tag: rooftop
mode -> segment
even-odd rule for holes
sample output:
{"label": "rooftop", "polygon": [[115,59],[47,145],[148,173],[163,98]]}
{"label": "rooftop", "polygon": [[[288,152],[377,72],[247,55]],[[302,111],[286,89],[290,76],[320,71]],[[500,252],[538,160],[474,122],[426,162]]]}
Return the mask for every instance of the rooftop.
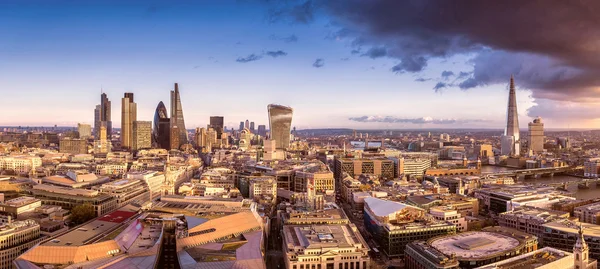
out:
{"label": "rooftop", "polygon": [[359,234],[356,228],[353,224],[346,224],[342,225],[314,225],[308,226],[286,225],[283,230],[285,243],[288,245],[288,249],[297,248],[310,249],[341,247],[354,247],[358,244],[364,248],[366,244]]}
{"label": "rooftop", "polygon": [[515,268],[524,269],[533,269],[543,267],[554,262],[563,261],[564,259],[564,264],[573,265],[573,254],[568,252],[548,247],[546,247],[535,251],[518,256],[505,260],[495,263],[487,265],[482,267],[478,267],[478,269],[511,269]]}
{"label": "rooftop", "polygon": [[366,197],[364,200],[374,214],[381,217],[387,216],[393,214],[406,208],[411,208],[415,209],[422,210],[422,209],[405,204],[397,202],[386,200],[379,199],[371,197]]}
{"label": "rooftop", "polygon": [[485,259],[497,255],[501,255],[518,247],[522,243],[518,240],[509,236],[488,232],[467,232],[454,235],[431,239],[429,244],[433,247],[447,256],[456,255],[458,260],[478,260]]}

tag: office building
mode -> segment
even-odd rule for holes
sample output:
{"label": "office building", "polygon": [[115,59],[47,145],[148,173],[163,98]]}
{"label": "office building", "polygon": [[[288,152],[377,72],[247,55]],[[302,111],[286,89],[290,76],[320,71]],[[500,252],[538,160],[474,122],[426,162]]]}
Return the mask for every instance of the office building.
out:
{"label": "office building", "polygon": [[153,143],[156,147],[164,149],[170,149],[170,120],[168,116],[167,110],[162,100],[158,105],[155,111],[154,120],[153,124],[152,137]]}
{"label": "office building", "polygon": [[217,138],[220,139],[222,138],[222,135],[224,131],[224,117],[222,116],[211,116],[210,119],[210,123],[208,127],[213,129],[215,130],[217,134]]}
{"label": "office building", "polygon": [[39,156],[20,155],[15,156],[0,156],[0,170],[11,171],[18,175],[28,174],[32,171],[35,171],[35,169],[42,166],[42,160]]}
{"label": "office building", "polygon": [[456,226],[448,222],[436,220],[426,215],[425,210],[402,203],[370,197],[364,198],[364,220],[365,228],[373,234],[373,238],[380,246],[380,250],[390,258],[400,257],[404,256],[406,245],[414,241],[421,240],[427,240],[434,237],[456,233]]}
{"label": "office building", "polygon": [[75,155],[76,154],[87,154],[88,152],[88,144],[87,139],[83,139],[64,137],[66,138],[61,138],[59,144],[59,152],[62,153],[66,153]]}
{"label": "office building", "polygon": [[240,131],[244,129],[245,125],[243,121],[241,122],[240,122],[238,131],[239,130]]}
{"label": "office building", "polygon": [[584,176],[587,177],[599,177],[600,175],[600,158],[590,158],[584,162]]}
{"label": "office building", "polygon": [[97,139],[99,138],[100,127],[101,117],[101,105],[96,105],[94,111],[94,131],[93,129],[94,138]]}
{"label": "office building", "polygon": [[412,269],[460,269],[458,261],[455,256],[451,255],[448,256],[427,244],[425,241],[415,241],[407,244],[405,251],[405,268]]}
{"label": "office building", "polygon": [[573,213],[574,217],[576,217],[582,222],[600,225],[600,202],[596,202],[598,203],[594,203],[577,207],[576,206]]}
{"label": "office building", "polygon": [[[537,250],[537,237],[513,229],[500,227],[488,227],[480,231],[474,231],[438,237],[427,240],[427,246],[434,249],[445,257],[450,257],[454,260],[459,263],[458,267],[449,267],[452,268],[462,268],[466,269],[480,267],[498,261],[499,258],[504,259],[517,256],[521,254],[531,252]],[[406,259],[408,268],[447,268],[445,267],[439,267],[439,262],[430,262],[431,259],[422,259],[431,255],[431,253],[424,252],[425,248],[419,248],[417,243],[410,243],[411,247],[407,247],[406,252]],[[427,267],[428,264],[434,264],[437,266]]]}
{"label": "office building", "polygon": [[410,177],[410,176],[417,177],[422,177],[425,173],[431,166],[431,160],[422,158],[398,158],[398,166],[397,170],[398,172],[398,176],[403,175]]}
{"label": "office building", "polygon": [[121,121],[121,146],[126,149],[132,149],[134,137],[133,136],[133,124],[137,119],[137,106],[134,101],[134,97],[133,93],[125,93],[122,99],[122,103],[121,110],[122,114]]}
{"label": "office building", "polygon": [[544,144],[544,125],[541,118],[538,117],[528,124],[529,135],[528,139],[529,149],[535,154],[543,152]]}
{"label": "office building", "polygon": [[279,105],[271,104],[266,108],[268,109],[270,132],[270,139],[275,140],[277,149],[287,149],[290,145],[290,141],[291,125],[293,113],[293,109],[290,107]]}
{"label": "office building", "polygon": [[92,134],[91,131],[91,126],[88,124],[86,124],[78,123],[78,130],[79,138],[84,139],[90,138]]}
{"label": "office building", "polygon": [[250,122],[249,128],[252,133],[254,133],[255,129],[255,124],[254,122]]}
{"label": "office building", "polygon": [[40,242],[40,225],[32,220],[26,220],[24,221],[18,221],[2,224],[0,227],[0,269],[7,269],[14,268],[13,261],[20,255],[36,245]]}
{"label": "office building", "polygon": [[180,95],[178,85],[176,82],[174,85],[174,89],[171,93],[171,115],[170,124],[171,130],[170,135],[171,142],[170,149],[179,149],[181,145],[188,143],[188,139],[187,130],[185,126],[183,111],[181,103]]}
{"label": "office building", "polygon": [[24,196],[16,198],[0,203],[0,212],[6,215],[10,215],[13,218],[17,218],[21,214],[34,211],[37,208],[41,206],[41,201],[32,197]]}
{"label": "office building", "polygon": [[277,195],[277,181],[273,177],[267,176],[263,176],[261,177],[254,177],[250,178],[248,195],[250,199],[258,199],[263,196],[267,196],[274,200]]}
{"label": "office building", "polygon": [[250,125],[249,126],[249,122],[248,118],[245,122],[244,127],[245,129],[249,129]]}
{"label": "office building", "polygon": [[394,164],[392,160],[384,158],[364,158],[360,159],[340,158],[336,158],[334,165],[334,176],[337,181],[341,182],[344,176],[344,173],[346,173],[351,177],[357,177],[363,174],[368,174],[372,175],[379,176],[384,179],[395,179],[394,171],[395,173]]}
{"label": "office building", "polygon": [[509,156],[516,156],[520,155],[520,132],[519,127],[517,106],[516,95],[516,91],[515,86],[514,79],[511,75],[507,114],[507,123],[506,128],[504,134],[501,139],[501,154]]}
{"label": "office building", "polygon": [[[600,234],[596,231],[600,230],[600,226],[593,224],[584,223],[567,219],[563,219],[547,223],[543,225],[544,229],[543,237],[544,246],[559,249],[565,251],[574,251],[574,246],[578,245],[584,247],[589,252],[589,258],[596,259],[600,258]],[[579,267],[583,269],[587,267]],[[580,257],[581,258],[588,258],[588,257]]]}
{"label": "office building", "polygon": [[133,131],[132,135],[133,137],[132,150],[148,149],[152,147],[152,121],[134,121],[133,124]]}
{"label": "office building", "polygon": [[266,126],[264,125],[258,125],[257,132],[258,135],[264,137],[266,137],[267,133],[266,130]]}
{"label": "office building", "polygon": [[41,200],[43,205],[55,205],[60,206],[65,209],[69,210],[78,205],[87,204],[93,205],[96,216],[100,216],[108,213],[116,209],[117,209],[117,200],[113,197],[107,194],[100,193],[98,190],[78,189],[67,187],[62,187],[45,184],[38,184],[33,186],[31,192],[35,198]]}
{"label": "office building", "polygon": [[354,224],[341,224],[337,225],[285,225],[282,232],[283,236],[283,250],[285,257],[285,268],[290,269],[309,269],[313,268],[332,269],[344,268],[363,269],[368,269],[370,265],[370,258],[368,254],[369,248],[367,244]]}
{"label": "office building", "polygon": [[[585,261],[585,265],[579,264],[579,260],[576,260],[576,254],[549,247],[547,247],[528,253],[527,253],[508,259],[476,268],[479,269],[538,269],[597,269],[597,261],[586,257]],[[579,255],[579,257],[583,257],[583,255]]]}
{"label": "office building", "polygon": [[[103,125],[106,129],[106,134],[109,139],[112,134],[112,130],[111,109],[112,109],[111,102],[107,97],[106,93],[101,93],[101,100],[100,107],[96,106],[96,110],[98,111],[98,117],[99,121],[95,127],[96,132],[102,131],[100,130]],[[101,135],[97,133],[96,136],[98,139]]]}

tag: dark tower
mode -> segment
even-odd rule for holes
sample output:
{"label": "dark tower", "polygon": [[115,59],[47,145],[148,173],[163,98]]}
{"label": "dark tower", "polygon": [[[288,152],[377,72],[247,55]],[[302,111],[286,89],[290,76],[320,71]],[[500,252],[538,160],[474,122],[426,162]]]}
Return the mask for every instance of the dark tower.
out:
{"label": "dark tower", "polygon": [[162,100],[158,105],[155,112],[154,118],[153,129],[152,134],[153,144],[157,147],[165,149],[170,149],[170,120],[167,113],[167,110]]}
{"label": "dark tower", "polygon": [[[176,127],[178,130],[179,135],[178,139],[174,139],[174,137],[171,137],[171,141],[177,143],[171,143],[171,149],[178,149],[182,145],[188,143],[187,131],[185,125],[183,113],[179,91],[177,82],[174,85],[174,89],[171,93],[171,115],[170,126],[173,130]],[[171,129],[171,136],[174,132]]]}

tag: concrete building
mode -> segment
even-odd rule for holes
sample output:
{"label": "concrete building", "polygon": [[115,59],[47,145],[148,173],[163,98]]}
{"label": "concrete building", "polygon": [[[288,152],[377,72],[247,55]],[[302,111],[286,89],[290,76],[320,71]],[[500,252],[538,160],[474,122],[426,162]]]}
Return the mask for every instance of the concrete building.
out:
{"label": "concrete building", "polygon": [[152,147],[152,121],[133,121],[133,137],[132,150],[148,149]]}
{"label": "concrete building", "polygon": [[[515,256],[537,250],[537,237],[511,229],[499,227],[489,227],[479,231],[474,231],[445,236],[436,237],[428,240],[426,245],[444,255],[436,262],[432,262],[431,259],[424,259],[423,257],[431,256],[431,253],[426,253],[427,248],[421,247],[415,247],[407,248],[406,255],[406,260],[408,264],[408,268],[444,268],[450,264],[450,268],[459,268],[466,269],[480,267],[506,258]],[[449,264],[439,262],[439,260],[444,261],[444,257],[448,258]],[[458,267],[451,267],[455,265],[454,259],[459,264]],[[427,265],[434,265],[431,267],[427,267]]]}
{"label": "concrete building", "polygon": [[16,218],[20,215],[24,213],[31,212],[42,205],[41,200],[26,196],[16,198],[0,203],[0,211],[4,214],[9,215],[14,218]]}
{"label": "concrete building", "polygon": [[37,184],[39,185],[34,185],[31,191],[35,198],[41,200],[43,205],[58,205],[65,209],[69,210],[75,206],[87,203],[93,205],[97,216],[103,215],[117,209],[117,200],[109,195],[100,193],[98,190],[76,189],[64,187],[60,187],[44,184]]}
{"label": "concrete building", "polygon": [[451,207],[445,206],[436,206],[438,207],[433,207],[429,209],[429,214],[437,220],[449,222],[455,225],[457,232],[467,232],[467,221],[464,216],[463,216],[456,210]]}
{"label": "concrete building", "polygon": [[[274,199],[277,195],[277,181],[272,177],[255,177],[250,179],[249,186],[249,198],[253,199],[258,198],[262,196],[269,196]],[[275,199],[272,200],[275,201]]]}
{"label": "concrete building", "polygon": [[276,142],[276,148],[284,150],[290,147],[291,124],[292,120],[293,113],[293,109],[290,107],[279,105],[274,104],[270,104],[267,108],[269,117],[270,133],[270,139],[275,140]]}
{"label": "concrete building", "polygon": [[222,138],[222,135],[224,131],[224,117],[222,116],[211,116],[210,119],[208,128],[211,128],[215,130],[217,135],[216,135],[218,139]]}
{"label": "concrete building", "polygon": [[574,264],[575,261],[573,253],[568,252],[548,247],[541,249],[497,262],[480,267],[476,269],[514,269],[518,268],[537,269],[575,269]]}
{"label": "concrete building", "polygon": [[40,242],[40,225],[32,220],[27,220],[23,221],[19,221],[7,223],[0,226],[0,269],[5,269],[14,268],[13,261],[20,255]]}
{"label": "concrete building", "polygon": [[538,237],[538,240],[541,245],[545,245],[544,242],[545,237],[544,235],[545,231],[544,224],[558,220],[564,220],[569,218],[570,214],[566,212],[552,210],[526,206],[525,206],[503,213],[498,216],[497,221],[500,226],[518,230]]}
{"label": "concrete building", "polygon": [[459,269],[459,263],[455,256],[447,256],[441,252],[422,241],[417,241],[407,244],[405,252],[405,268],[410,269]]}
{"label": "concrete building", "polygon": [[400,158],[398,165],[398,175],[402,175],[418,177],[422,177],[425,173],[425,171],[431,167],[431,160],[427,159],[419,158]]}
{"label": "concrete building", "polygon": [[595,203],[582,206],[576,207],[575,208],[573,213],[575,218],[576,217],[582,222],[590,223],[593,224],[600,225],[600,202]]}
{"label": "concrete building", "polygon": [[591,158],[587,160],[586,160],[584,164],[584,176],[587,177],[599,177],[600,173],[600,158]]}
{"label": "concrete building", "polygon": [[59,144],[59,152],[62,153],[66,153],[75,155],[78,154],[87,154],[88,152],[88,148],[87,139],[64,137],[66,138],[61,138]]}
{"label": "concrete building", "polygon": [[91,125],[87,124],[78,123],[78,130],[79,138],[84,139],[86,139],[92,136],[92,134]]}
{"label": "concrete building", "polygon": [[544,125],[541,118],[538,117],[528,124],[528,128],[529,132],[528,137],[529,150],[536,154],[543,152],[544,146]]}
{"label": "concrete building", "polygon": [[42,166],[42,161],[40,157],[37,156],[20,155],[16,156],[0,156],[0,170],[7,170],[12,171],[17,174],[27,174],[39,167]]}
{"label": "concrete building", "polygon": [[331,269],[344,268],[365,269],[370,268],[370,258],[368,254],[369,248],[367,244],[354,224],[345,224],[341,225],[286,225],[283,229],[283,249],[285,257],[285,268],[290,269],[310,269],[314,268]]}
{"label": "concrete building", "polygon": [[98,139],[94,141],[94,153],[97,154],[103,154],[108,153],[112,151],[112,144],[109,136],[108,135],[107,128],[104,122],[100,122],[100,128],[98,136],[99,136]]}
{"label": "concrete building", "polygon": [[[573,220],[564,219],[562,220],[558,220],[544,224],[543,227],[544,232],[542,236],[543,238],[544,246],[556,248],[565,251],[572,251],[574,246],[581,237],[585,238],[586,245],[589,250],[589,257],[595,259],[600,258],[600,233],[597,233],[600,229],[599,225],[584,223]],[[583,230],[581,236],[580,235],[580,230]]]}
{"label": "concrete building", "polygon": [[395,174],[394,163],[392,160],[385,158],[364,158],[360,159],[340,158],[336,158],[334,165],[334,177],[339,183],[344,178],[344,174],[347,173],[351,177],[357,177],[363,174],[366,174],[378,176],[384,179],[395,179]]}

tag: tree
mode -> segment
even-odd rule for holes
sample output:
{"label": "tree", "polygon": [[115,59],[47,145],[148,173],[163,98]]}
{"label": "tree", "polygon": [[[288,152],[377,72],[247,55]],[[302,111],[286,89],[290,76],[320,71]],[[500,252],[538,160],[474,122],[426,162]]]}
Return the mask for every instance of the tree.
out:
{"label": "tree", "polygon": [[76,225],[86,222],[96,217],[96,213],[94,207],[90,204],[86,203],[84,204],[78,205],[72,208],[71,211],[71,221]]}

